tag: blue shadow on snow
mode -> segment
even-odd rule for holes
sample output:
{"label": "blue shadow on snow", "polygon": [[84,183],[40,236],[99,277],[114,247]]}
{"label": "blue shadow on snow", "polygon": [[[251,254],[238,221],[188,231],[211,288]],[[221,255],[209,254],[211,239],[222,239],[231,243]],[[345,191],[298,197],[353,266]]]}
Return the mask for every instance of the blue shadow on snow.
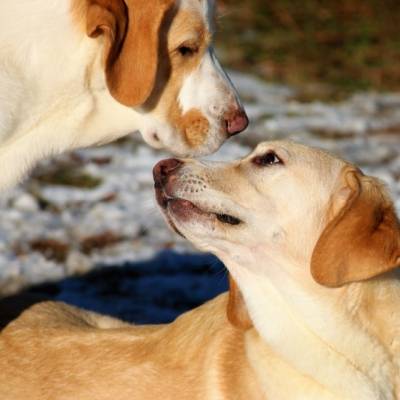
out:
{"label": "blue shadow on snow", "polygon": [[182,313],[196,307],[224,291],[228,288],[226,268],[218,259],[208,254],[181,254],[171,251],[163,251],[152,259],[141,262],[129,262],[120,266],[99,268],[84,275],[67,278],[59,282],[42,284],[28,289],[25,293],[44,296],[89,310],[109,315],[131,322],[142,324],[154,324],[170,322]]}

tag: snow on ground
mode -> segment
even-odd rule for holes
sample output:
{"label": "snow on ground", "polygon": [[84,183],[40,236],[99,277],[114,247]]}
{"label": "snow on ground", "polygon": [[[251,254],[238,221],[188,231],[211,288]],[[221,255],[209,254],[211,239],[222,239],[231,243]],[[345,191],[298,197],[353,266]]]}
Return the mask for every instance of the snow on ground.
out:
{"label": "snow on ground", "polygon": [[[178,252],[193,251],[192,247],[167,228],[155,204],[153,192],[152,168],[157,161],[170,155],[149,148],[140,141],[139,135],[135,134],[122,142],[92,149],[80,150],[43,163],[35,172],[35,178],[9,192],[0,195],[0,294],[10,294],[26,286],[82,273],[101,267],[148,259],[164,249],[172,249]],[[245,155],[258,141],[287,138],[327,149],[357,164],[367,173],[378,176],[386,181],[396,199],[396,206],[400,211],[400,94],[385,94],[365,93],[356,95],[340,103],[328,104],[319,102],[303,103],[296,101],[296,93],[289,87],[266,84],[250,76],[232,72],[231,76],[241,95],[252,122],[248,130],[225,144],[212,159],[227,160]],[[61,178],[46,179],[47,171],[78,172],[89,180],[88,188],[60,185]]]}

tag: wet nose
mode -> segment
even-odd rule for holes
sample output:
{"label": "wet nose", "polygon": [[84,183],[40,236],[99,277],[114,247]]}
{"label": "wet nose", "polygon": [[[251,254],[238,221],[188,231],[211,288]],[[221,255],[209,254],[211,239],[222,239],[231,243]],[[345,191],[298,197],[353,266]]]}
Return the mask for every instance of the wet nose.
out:
{"label": "wet nose", "polygon": [[248,117],[243,109],[238,109],[233,112],[230,112],[225,115],[225,119],[227,130],[228,135],[231,136],[235,135],[241,132],[246,129],[249,123]]}
{"label": "wet nose", "polygon": [[171,173],[180,167],[183,163],[183,162],[177,159],[171,158],[169,159],[162,160],[155,165],[153,169],[153,176],[155,184],[156,187],[161,186],[165,184],[168,177]]}

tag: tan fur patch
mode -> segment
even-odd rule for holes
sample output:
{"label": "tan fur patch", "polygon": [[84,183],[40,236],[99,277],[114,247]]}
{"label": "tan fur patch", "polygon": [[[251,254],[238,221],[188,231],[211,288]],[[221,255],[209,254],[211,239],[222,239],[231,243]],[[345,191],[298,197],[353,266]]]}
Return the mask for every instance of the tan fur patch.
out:
{"label": "tan fur patch", "polygon": [[70,11],[72,19],[74,25],[79,31],[84,32],[86,31],[86,22],[87,4],[87,0],[71,0]]}
{"label": "tan fur patch", "polygon": [[250,329],[253,325],[251,320],[242,294],[239,288],[234,280],[230,274],[229,279],[229,284],[230,288],[227,309],[227,317],[231,324],[237,328],[242,330],[246,330]]}
{"label": "tan fur patch", "polygon": [[205,142],[209,128],[209,122],[199,110],[193,108],[181,116],[176,122],[176,124],[184,134],[187,142],[191,147],[195,147],[199,146]]}

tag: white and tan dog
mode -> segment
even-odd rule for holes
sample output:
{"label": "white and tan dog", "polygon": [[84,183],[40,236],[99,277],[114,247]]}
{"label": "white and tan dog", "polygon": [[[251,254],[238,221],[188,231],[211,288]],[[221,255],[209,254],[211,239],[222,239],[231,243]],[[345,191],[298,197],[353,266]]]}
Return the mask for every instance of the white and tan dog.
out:
{"label": "white and tan dog", "polygon": [[147,143],[158,148],[164,148],[178,155],[195,156],[215,152],[227,137],[244,129],[247,125],[247,119],[233,87],[215,57],[211,45],[213,30],[214,0],[1,0],[0,8],[0,191],[20,180],[41,158],[75,148],[106,143],[139,129]]}
{"label": "white and tan dog", "polygon": [[355,167],[322,151],[287,142],[272,142],[259,145],[255,151],[243,160],[226,164],[171,159],[160,162],[154,170],[158,201],[171,225],[201,249],[213,252],[225,262],[234,279],[229,296],[223,295],[195,310],[185,314],[170,325],[155,327],[135,327],[58,303],[45,303],[34,306],[9,325],[0,335],[0,398],[14,400],[27,399],[149,399],[330,400],[400,400],[400,274],[394,269],[400,264],[400,227],[390,199],[379,181],[364,175]]}

